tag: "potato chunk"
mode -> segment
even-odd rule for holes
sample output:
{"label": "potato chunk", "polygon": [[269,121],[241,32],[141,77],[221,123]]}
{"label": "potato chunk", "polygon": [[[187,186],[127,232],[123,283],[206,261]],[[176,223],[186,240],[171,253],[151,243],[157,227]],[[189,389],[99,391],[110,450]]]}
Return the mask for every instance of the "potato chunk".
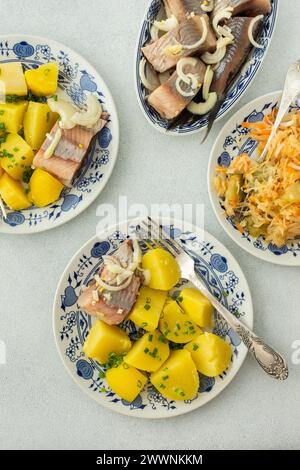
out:
{"label": "potato chunk", "polygon": [[1,144],[0,149],[0,160],[2,168],[13,178],[17,180],[22,180],[23,178],[24,172],[31,168],[32,163],[34,156],[34,154],[31,148],[20,135],[16,134],[8,134],[6,140]]}
{"label": "potato chunk", "polygon": [[8,95],[27,96],[27,87],[26,82],[23,71],[22,64],[19,62],[10,62],[6,63],[0,63],[0,94]]}
{"label": "potato chunk", "polygon": [[177,350],[172,352],[169,358],[158,371],[152,373],[150,379],[155,388],[165,397],[172,400],[189,400],[195,398],[196,395],[199,388],[199,378],[196,367],[189,352],[183,349],[184,350]]}
{"label": "potato chunk", "polygon": [[15,103],[0,103],[0,123],[5,125],[5,130],[9,133],[17,134],[23,127],[23,122],[25,113],[28,106],[28,101],[23,101]]}
{"label": "potato chunk", "polygon": [[150,272],[150,278],[149,287],[154,289],[163,290],[167,291],[171,289],[177,284],[180,279],[180,270],[178,265],[176,261],[172,255],[167,251],[160,248],[155,248],[157,249],[150,250],[143,256],[142,263],[142,267]]}
{"label": "potato chunk", "polygon": [[205,333],[201,335],[195,340],[185,346],[185,349],[190,352],[195,363],[198,371],[209,377],[214,377],[219,375],[229,366],[232,354],[232,350],[231,346],[218,336],[212,333]]}
{"label": "potato chunk", "polygon": [[12,178],[5,172],[0,179],[0,196],[11,210],[19,211],[20,210],[30,208],[31,204],[29,200],[21,183],[17,181]]}
{"label": "potato chunk", "polygon": [[64,187],[62,183],[53,176],[44,170],[38,168],[34,170],[29,183],[30,192],[30,196],[34,204],[38,207],[44,207],[56,201],[60,196],[61,192]]}
{"label": "potato chunk", "polygon": [[107,363],[110,353],[122,354],[128,352],[131,347],[131,341],[126,333],[118,327],[108,325],[100,320],[96,320],[93,325],[83,346],[83,352],[90,358],[97,360],[101,364]]}
{"label": "potato chunk", "polygon": [[152,332],[157,328],[160,316],[165,302],[167,297],[167,292],[165,291],[155,290],[145,286],[141,286],[137,300],[130,314],[129,319],[133,321],[136,325],[146,330]]}
{"label": "potato chunk", "polygon": [[122,398],[128,402],[132,402],[137,397],[144,387],[148,380],[146,376],[135,368],[123,362],[122,364],[117,367],[109,369],[106,373],[106,379],[108,384],[110,388]]}
{"label": "potato chunk", "polygon": [[154,331],[156,332],[144,334],[140,339],[136,341],[132,348],[129,352],[125,357],[125,362],[132,366],[142,370],[151,372],[157,370],[164,362],[168,357],[170,352],[168,342],[158,330]]}
{"label": "potato chunk", "polygon": [[45,96],[52,95],[56,92],[57,88],[58,78],[58,65],[54,62],[50,62],[40,66],[36,69],[27,70],[25,73],[25,78],[29,89],[34,95],[39,96]]}
{"label": "potato chunk", "polygon": [[161,316],[159,324],[159,327],[165,337],[169,340],[176,343],[187,343],[201,334],[201,330],[192,320],[181,308],[176,301],[171,300],[166,303]]}
{"label": "potato chunk", "polygon": [[188,314],[195,324],[203,328],[211,326],[212,319],[213,307],[210,301],[198,290],[194,288],[186,288],[181,291],[180,295],[177,300],[184,311]]}
{"label": "potato chunk", "polygon": [[24,134],[26,142],[30,145],[33,150],[39,150],[41,147],[46,137],[46,134],[51,131],[52,128],[59,117],[57,113],[53,113],[50,109],[48,105],[44,103],[40,103],[31,101],[28,106],[28,108],[24,118]]}

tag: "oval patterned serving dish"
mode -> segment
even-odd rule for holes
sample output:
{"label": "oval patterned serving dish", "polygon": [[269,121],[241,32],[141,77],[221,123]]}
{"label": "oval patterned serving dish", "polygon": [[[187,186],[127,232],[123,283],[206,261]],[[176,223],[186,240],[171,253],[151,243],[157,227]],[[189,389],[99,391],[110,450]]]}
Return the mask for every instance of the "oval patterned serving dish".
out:
{"label": "oval patterned serving dish", "polygon": [[[279,0],[271,0],[272,10],[270,14],[265,16],[263,25],[263,29],[257,41],[264,46],[262,49],[254,49],[250,52],[248,60],[244,65],[239,76],[228,92],[227,97],[217,115],[217,120],[223,117],[238,101],[245,92],[254,79],[267,53],[272,38],[274,33],[277,17]],[[168,125],[168,121],[164,119],[152,108],[148,104],[146,98],[148,92],[142,84],[139,75],[139,64],[142,57],[141,48],[151,39],[150,30],[151,26],[162,8],[163,0],[150,0],[143,19],[138,37],[135,55],[134,71],[135,75],[135,87],[138,101],[142,111],[148,122],[161,132],[165,133]],[[168,130],[168,135],[184,135],[196,133],[208,127],[208,114],[201,117],[192,124],[181,125],[171,130]]]}
{"label": "oval patterned serving dish", "polygon": [[[297,240],[281,247],[278,247],[272,243],[266,243],[263,237],[255,238],[250,235],[248,231],[241,233],[237,228],[233,219],[226,215],[222,200],[216,194],[213,184],[213,179],[217,164],[226,167],[230,164],[231,160],[239,154],[245,152],[253,156],[255,155],[257,144],[249,135],[249,129],[244,128],[241,124],[243,122],[254,122],[261,121],[265,115],[270,114],[278,105],[279,100],[282,92],[278,91],[257,98],[246,105],[233,116],[225,125],[218,136],[211,152],[208,170],[208,183],[210,200],[216,215],[220,223],[229,236],[242,248],[251,254],[259,258],[272,263],[289,266],[300,266],[300,240]],[[300,109],[300,101],[296,101],[289,109]]]}
{"label": "oval patterned serving dish", "polygon": [[[131,416],[146,418],[164,418],[186,413],[203,405],[215,397],[228,385],[240,368],[248,351],[238,337],[216,313],[214,332],[223,338],[232,345],[233,353],[232,361],[229,367],[223,374],[215,378],[200,376],[200,386],[197,397],[193,400],[181,402],[166,399],[149,385],[132,403],[125,402],[109,388],[103,376],[103,369],[96,361],[88,359],[81,350],[92,324],[92,318],[78,307],[77,300],[83,287],[89,282],[102,263],[102,256],[115,250],[126,237],[134,235],[138,222],[137,220],[111,228],[99,237],[94,237],[79,250],[67,267],[59,283],[56,293],[53,310],[53,325],[55,339],[60,356],[68,372],[81,388],[100,404],[114,411]],[[191,225],[184,223],[184,232],[180,222],[174,221],[171,226],[169,221],[164,222],[164,228],[184,246],[196,261],[197,271],[211,292],[235,315],[242,319],[251,328],[253,324],[253,313],[251,296],[248,285],[240,266],[224,246],[208,233],[204,233]],[[133,340],[139,332],[131,321],[125,321],[122,326]],[[175,290],[178,296],[178,285]],[[181,284],[187,283],[182,280]]]}
{"label": "oval patterned serving dish", "polygon": [[25,70],[36,68],[40,65],[55,60],[59,66],[59,77],[58,84],[65,96],[77,106],[83,107],[89,93],[94,93],[102,104],[103,110],[108,112],[110,116],[109,123],[98,135],[94,140],[89,153],[78,176],[74,182],[72,188],[64,188],[60,199],[49,206],[42,208],[32,207],[26,210],[18,211],[8,211],[7,219],[3,220],[0,216],[0,233],[26,234],[45,231],[63,224],[79,214],[90,205],[101,192],[106,184],[111,174],[117,158],[119,139],[119,128],[117,112],[111,95],[107,86],[99,74],[85,59],[69,48],[53,40],[40,37],[10,35],[12,36],[0,36],[0,64],[11,61],[17,61],[22,63]]}

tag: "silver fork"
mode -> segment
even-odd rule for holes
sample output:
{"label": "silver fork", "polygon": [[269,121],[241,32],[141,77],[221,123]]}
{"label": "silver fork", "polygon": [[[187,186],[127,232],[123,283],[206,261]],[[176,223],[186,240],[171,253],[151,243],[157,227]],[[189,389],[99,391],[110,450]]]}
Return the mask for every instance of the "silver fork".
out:
{"label": "silver fork", "polygon": [[[146,230],[146,234],[150,233],[149,239],[153,239],[172,254],[176,260],[181,270],[181,277],[188,280],[207,297],[218,312],[226,321],[231,328],[236,332],[258,363],[267,374],[275,379],[284,380],[288,378],[288,367],[286,362],[282,356],[267,344],[231,313],[212,295],[203,282],[196,273],[194,259],[173,239],[171,239],[158,223],[149,217],[147,221],[140,222],[139,226]],[[142,241],[145,238],[137,228],[137,233]]]}
{"label": "silver fork", "polygon": [[266,155],[270,145],[285,115],[293,101],[296,99],[300,92],[300,59],[290,66],[287,73],[281,100],[280,105],[277,116],[270,135],[262,153],[259,157],[255,158],[256,161],[261,162],[263,161]]}

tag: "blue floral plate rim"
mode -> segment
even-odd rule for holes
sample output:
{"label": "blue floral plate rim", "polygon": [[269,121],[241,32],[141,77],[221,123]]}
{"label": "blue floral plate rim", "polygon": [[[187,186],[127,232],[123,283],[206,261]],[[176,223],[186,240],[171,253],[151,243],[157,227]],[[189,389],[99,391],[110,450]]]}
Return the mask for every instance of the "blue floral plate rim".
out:
{"label": "blue floral plate rim", "polygon": [[25,68],[31,68],[50,61],[54,60],[59,62],[59,85],[75,104],[79,105],[84,103],[88,92],[94,93],[102,103],[104,110],[109,112],[110,116],[109,123],[99,134],[94,141],[89,154],[72,188],[65,188],[60,199],[53,204],[41,209],[34,207],[21,211],[8,211],[8,218],[0,221],[0,233],[21,235],[37,233],[49,230],[62,225],[83,212],[102,192],[111,176],[117,160],[119,145],[119,123],[117,110],[109,88],[95,67],[88,62],[83,56],[67,46],[53,39],[36,35],[24,34],[9,34],[0,36],[0,63],[12,60],[22,62]]}
{"label": "blue floral plate rim", "polygon": [[[147,104],[145,98],[145,91],[141,84],[139,76],[139,63],[142,56],[141,48],[150,37],[149,20],[152,20],[157,14],[162,5],[162,0],[149,0],[141,24],[136,44],[134,60],[134,84],[138,103],[142,112],[149,124],[161,133],[177,137],[189,135],[204,131],[207,127],[208,123],[208,116],[203,116],[192,125],[187,125],[171,130],[166,131],[167,121],[159,116],[158,113]],[[221,108],[215,121],[216,122],[223,118],[238,102],[253,82],[263,63],[267,55],[272,40],[275,34],[280,4],[279,0],[271,0],[272,6],[272,11],[264,20],[264,29],[262,35],[264,49],[254,49],[250,54],[248,61],[244,65],[239,77],[229,91],[228,96]]]}
{"label": "blue floral plate rim", "polygon": [[[73,257],[66,268],[58,284],[53,305],[53,329],[56,346],[60,357],[70,376],[88,395],[106,408],[124,415],[150,419],[173,417],[192,411],[202,406],[217,396],[232,380],[242,365],[247,354],[247,348],[223,321],[216,316],[215,332],[231,343],[234,351],[231,365],[222,375],[216,378],[201,377],[201,384],[197,398],[188,402],[169,401],[153,391],[150,385],[132,404],[123,401],[108,388],[104,380],[98,378],[101,366],[93,361],[87,359],[82,352],[82,345],[91,325],[90,317],[77,309],[76,302],[81,290],[80,286],[88,281],[100,264],[102,255],[112,251],[138,226],[139,220],[135,219],[109,228],[99,235],[92,238],[81,247]],[[181,229],[182,222],[163,218],[163,226],[179,241],[192,249],[191,254],[195,257],[200,274],[208,284],[209,288],[216,289],[215,293],[234,315],[240,316],[251,329],[253,325],[253,305],[249,286],[238,262],[224,245],[207,232],[202,231],[192,224],[184,224],[184,233]],[[126,329],[131,336],[130,325],[126,325]]]}
{"label": "blue floral plate rim", "polygon": [[[217,195],[213,186],[213,178],[217,164],[228,165],[233,155],[235,156],[242,151],[247,151],[250,155],[255,151],[256,147],[255,143],[252,139],[247,137],[248,132],[242,129],[241,122],[255,120],[261,120],[266,112],[267,115],[277,105],[283,90],[278,90],[258,97],[246,104],[240,109],[228,120],[219,133],[212,148],[209,159],[207,175],[207,182],[210,201],[214,212],[220,224],[230,238],[242,249],[260,259],[277,265],[295,267],[300,267],[300,240],[287,244],[280,248],[271,243],[267,243],[260,237],[256,239],[246,232],[244,235],[239,232],[230,218],[226,216],[221,200]],[[292,105],[300,110],[300,100]],[[239,149],[235,143],[237,138],[242,145]]]}

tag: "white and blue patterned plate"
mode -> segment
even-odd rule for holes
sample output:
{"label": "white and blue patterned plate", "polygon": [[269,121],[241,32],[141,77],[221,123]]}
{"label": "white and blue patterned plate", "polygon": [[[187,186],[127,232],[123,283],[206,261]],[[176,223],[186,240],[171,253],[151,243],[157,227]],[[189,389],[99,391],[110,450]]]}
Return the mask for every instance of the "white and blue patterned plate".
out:
{"label": "white and blue patterned plate", "polygon": [[18,211],[8,211],[8,218],[4,221],[0,218],[0,233],[29,234],[48,230],[63,224],[78,215],[91,204],[104,188],[113,170],[117,157],[119,141],[119,128],[117,112],[111,95],[107,86],[97,71],[81,56],[69,48],[53,40],[40,37],[28,36],[9,35],[0,37],[0,64],[11,61],[17,61],[22,63],[25,69],[35,68],[44,63],[55,60],[59,65],[59,87],[68,99],[72,100],[76,105],[80,106],[84,104],[89,93],[94,93],[102,104],[103,110],[108,112],[110,116],[109,123],[98,135],[94,141],[89,154],[78,176],[75,180],[72,188],[65,188],[60,199],[54,203],[44,208],[32,207],[26,210]]}
{"label": "white and blue patterned plate", "polygon": [[[220,223],[229,236],[242,248],[253,255],[259,258],[272,263],[289,266],[300,266],[300,239],[278,248],[274,243],[266,243],[262,237],[257,238],[253,238],[247,231],[243,234],[238,231],[232,218],[228,217],[225,212],[222,200],[217,195],[213,185],[213,179],[217,165],[228,167],[232,159],[241,153],[246,152],[250,155],[255,155],[257,144],[254,140],[249,137],[249,130],[241,126],[241,123],[246,121],[251,122],[260,121],[277,106],[282,92],[278,91],[260,97],[252,101],[239,110],[226,124],[218,135],[211,153],[208,169],[208,183],[210,199],[215,213]],[[300,109],[300,100],[293,104],[292,108]]]}
{"label": "white and blue patterned plate", "polygon": [[[246,64],[244,65],[238,78],[229,91],[226,99],[218,113],[217,120],[224,116],[230,110],[246,91],[256,75],[267,53],[275,28],[277,17],[279,0],[271,0],[272,12],[264,18],[263,30],[258,40],[259,43],[263,45],[263,49],[253,49]],[[161,132],[165,133],[169,121],[164,119],[152,108],[148,104],[146,100],[148,92],[143,86],[139,77],[139,64],[142,57],[141,48],[151,39],[150,30],[151,26],[156,18],[162,7],[162,0],[151,0],[147,8],[141,26],[136,47],[134,67],[135,79],[135,87],[138,101],[142,111],[148,122]],[[195,123],[178,126],[174,129],[168,131],[168,135],[174,135],[179,136],[191,134],[201,131],[207,128],[208,120],[208,115],[200,117]]]}
{"label": "white and blue patterned plate", "polygon": [[[237,373],[245,358],[247,350],[238,337],[219,316],[215,314],[215,326],[214,331],[232,345],[233,353],[232,361],[228,369],[217,378],[200,377],[200,386],[197,397],[193,400],[181,402],[165,399],[148,384],[147,388],[131,403],[124,401],[110,389],[100,373],[102,369],[98,363],[87,358],[81,350],[92,324],[92,318],[79,308],[77,301],[82,289],[91,279],[102,263],[102,256],[115,250],[126,237],[134,234],[138,221],[136,220],[112,228],[103,233],[100,238],[94,237],[79,250],[70,262],[62,276],[57,289],[53,309],[53,323],[55,339],[60,356],[67,370],[76,383],[92,398],[102,405],[114,411],[131,416],[146,418],[164,418],[186,413],[203,405],[218,395],[229,383]],[[204,233],[190,224],[184,224],[184,232],[180,222],[174,220],[171,226],[170,221],[163,220],[165,229],[183,245],[195,260],[198,272],[211,292],[235,315],[239,317],[251,328],[253,324],[253,312],[251,296],[247,282],[239,265],[228,250],[218,241],[208,233]],[[126,321],[124,327],[133,340],[138,332],[131,321]],[[187,282],[181,280],[181,285]]]}

